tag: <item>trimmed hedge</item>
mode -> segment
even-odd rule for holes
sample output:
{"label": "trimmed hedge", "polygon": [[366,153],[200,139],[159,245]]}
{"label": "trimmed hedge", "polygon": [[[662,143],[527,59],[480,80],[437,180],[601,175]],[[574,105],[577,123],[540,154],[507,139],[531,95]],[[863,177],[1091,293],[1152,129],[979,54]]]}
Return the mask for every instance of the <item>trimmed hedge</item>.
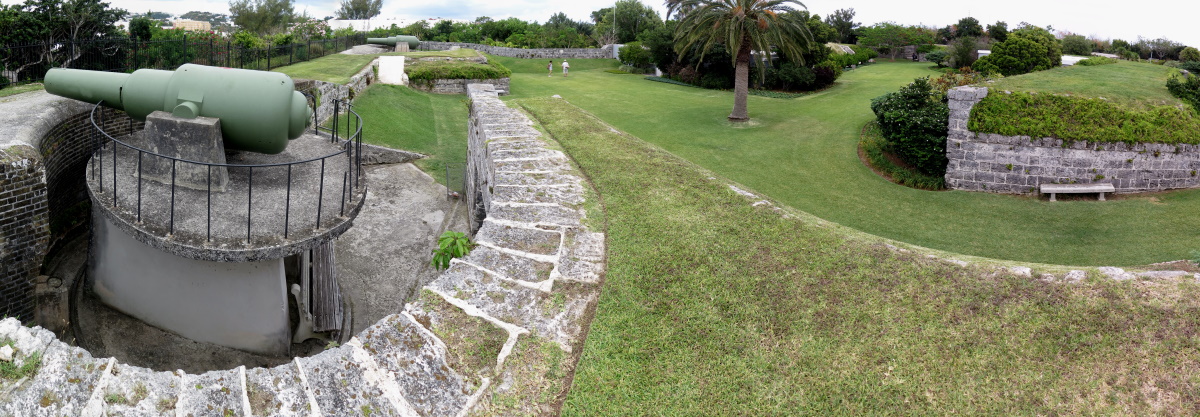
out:
{"label": "trimmed hedge", "polygon": [[410,64],[406,64],[405,71],[411,81],[430,81],[438,79],[494,79],[507,78],[511,76],[511,71],[499,63],[492,60],[485,64],[456,60],[449,61],[418,61]]}
{"label": "trimmed hedge", "polygon": [[972,109],[969,125],[970,131],[1011,136],[1028,136],[1032,138],[1053,137],[1067,142],[1080,141],[1108,143],[1131,143],[1200,144],[1200,118],[1192,112],[1171,106],[1159,106],[1144,110],[1128,109],[1106,100],[1021,92],[1005,93],[992,89],[985,98]]}

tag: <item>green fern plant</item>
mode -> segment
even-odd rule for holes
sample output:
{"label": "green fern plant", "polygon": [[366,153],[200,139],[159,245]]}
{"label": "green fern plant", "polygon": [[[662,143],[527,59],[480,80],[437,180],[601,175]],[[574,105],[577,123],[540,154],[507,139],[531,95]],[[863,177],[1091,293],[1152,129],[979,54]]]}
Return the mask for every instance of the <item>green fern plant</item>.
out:
{"label": "green fern plant", "polygon": [[475,246],[465,234],[453,231],[445,231],[438,239],[438,248],[432,251],[434,255],[431,264],[438,269],[445,269],[449,267],[450,260],[454,258],[464,257],[468,255],[471,249]]}

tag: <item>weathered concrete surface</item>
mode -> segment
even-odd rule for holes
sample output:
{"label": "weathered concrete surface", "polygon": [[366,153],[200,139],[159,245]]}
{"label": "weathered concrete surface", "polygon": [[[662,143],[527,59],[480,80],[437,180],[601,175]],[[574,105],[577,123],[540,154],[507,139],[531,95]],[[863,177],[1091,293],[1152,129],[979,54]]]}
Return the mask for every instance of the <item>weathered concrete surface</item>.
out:
{"label": "weathered concrete surface", "polygon": [[[139,135],[145,139],[146,150],[159,155],[185,160],[216,164],[226,164],[225,147],[219,118],[199,117],[192,119],[177,117],[167,112],[155,111],[146,117],[145,129]],[[213,190],[223,192],[229,180],[228,170],[223,166],[214,167],[210,170],[208,166],[174,162],[172,159],[152,156],[143,156],[141,164],[141,176],[167,185],[173,182],[179,186],[200,190]]]}
{"label": "weathered concrete surface", "polygon": [[[339,278],[345,299],[351,302],[354,319],[352,333],[358,334],[379,319],[402,310],[404,304],[417,289],[434,279],[439,273],[430,266],[431,247],[439,234],[449,226],[452,230],[465,231],[465,225],[453,219],[456,200],[447,200],[445,188],[411,164],[398,164],[367,167],[367,181],[373,185],[368,191],[364,208],[356,221],[356,225],[341,237],[336,245],[339,268]],[[454,224],[446,225],[447,218]]]}

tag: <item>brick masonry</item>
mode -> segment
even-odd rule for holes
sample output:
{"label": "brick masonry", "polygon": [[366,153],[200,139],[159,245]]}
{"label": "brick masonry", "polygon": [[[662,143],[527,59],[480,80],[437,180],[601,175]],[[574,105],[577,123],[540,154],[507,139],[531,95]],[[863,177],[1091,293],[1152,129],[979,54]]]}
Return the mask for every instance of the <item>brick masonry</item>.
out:
{"label": "brick masonry", "polygon": [[467,48],[493,55],[526,59],[584,59],[613,58],[612,45],[607,45],[601,48],[561,48],[529,49],[502,47],[468,43],[448,42],[436,42],[426,41],[420,43],[418,50],[448,50],[454,47]]}
{"label": "brick masonry", "polygon": [[947,156],[949,160],[945,178],[947,187],[952,189],[1006,193],[1036,193],[1040,184],[1095,183],[1111,183],[1119,193],[1143,192],[1200,187],[1200,145],[1185,145],[1070,142],[1052,138],[1035,138],[971,132],[968,127],[971,109],[990,93],[983,87],[958,87],[949,92],[950,117],[948,123]]}
{"label": "brick masonry", "polygon": [[3,261],[0,265],[0,315],[29,320],[33,319],[34,305],[33,291],[35,278],[40,268],[49,240],[48,216],[44,167],[34,149],[24,144],[0,149],[0,257]]}

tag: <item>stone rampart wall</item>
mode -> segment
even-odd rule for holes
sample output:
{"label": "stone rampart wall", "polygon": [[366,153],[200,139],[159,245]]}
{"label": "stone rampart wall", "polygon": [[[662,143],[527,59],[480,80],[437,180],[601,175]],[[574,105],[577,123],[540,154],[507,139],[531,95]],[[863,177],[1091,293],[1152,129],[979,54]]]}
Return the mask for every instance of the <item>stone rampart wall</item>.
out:
{"label": "stone rampart wall", "polygon": [[370,85],[376,81],[376,75],[375,70],[379,64],[379,60],[375,59],[362,70],[350,78],[350,82],[344,85],[318,80],[296,80],[296,90],[315,95],[319,100],[319,105],[314,111],[320,124],[323,123],[333,116],[334,110],[334,105],[330,98],[336,98],[342,100],[352,100],[364,91]]}
{"label": "stone rampart wall", "polygon": [[[364,330],[344,345],[273,368],[239,368],[196,374],[156,371],[94,356],[60,341],[46,329],[24,327],[17,319],[0,320],[0,341],[14,346],[12,358],[18,368],[38,354],[40,362],[36,372],[16,380],[0,379],[0,415],[132,415],[155,416],[202,415],[266,415],[299,416],[361,414],[417,416],[500,415],[550,415],[557,410],[556,398],[568,389],[587,328],[587,310],[594,308],[604,271],[605,234],[589,228],[584,203],[586,182],[575,173],[567,157],[550,145],[523,115],[501,102],[491,84],[470,85],[471,110],[469,151],[472,180],[470,201],[479,205],[472,226],[478,246],[467,257],[453,260],[449,268],[421,291],[416,300]],[[30,169],[33,177],[42,176],[33,147],[0,145],[5,174],[11,165]]]}
{"label": "stone rampart wall", "polygon": [[456,47],[472,49],[492,55],[528,59],[582,59],[613,58],[612,45],[607,45],[601,48],[563,48],[529,49],[501,47],[478,44],[451,42],[439,42],[423,41],[417,49],[424,50],[433,50],[437,51],[446,50]]}
{"label": "stone rampart wall", "polygon": [[1117,192],[1124,193],[1200,187],[1200,146],[1190,145],[1065,142],[1054,138],[1035,138],[971,132],[968,128],[971,109],[989,93],[984,87],[958,87],[949,92],[950,118],[946,153],[949,160],[945,178],[947,188],[1005,193],[1036,193],[1040,184],[1095,183],[1111,183]]}
{"label": "stone rampart wall", "polygon": [[510,82],[510,78],[502,78],[500,79],[438,79],[430,81],[420,80],[414,80],[410,81],[409,86],[416,90],[439,94],[467,94],[467,86],[471,84],[489,84],[494,85],[498,94],[503,95],[509,94]]}

